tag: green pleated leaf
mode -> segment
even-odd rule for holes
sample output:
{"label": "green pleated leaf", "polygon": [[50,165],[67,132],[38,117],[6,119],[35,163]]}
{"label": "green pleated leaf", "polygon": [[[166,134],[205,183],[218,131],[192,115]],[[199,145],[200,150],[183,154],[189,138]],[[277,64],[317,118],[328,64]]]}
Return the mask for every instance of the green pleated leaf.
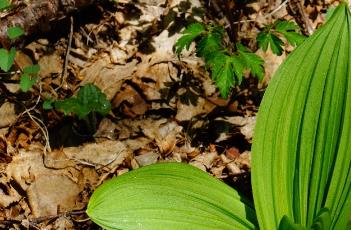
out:
{"label": "green pleated leaf", "polygon": [[87,213],[92,220],[105,229],[142,230],[193,230],[197,229],[206,230],[210,230],[257,229],[255,213],[249,202],[242,197],[234,190],[225,184],[194,167],[186,164],[176,163],[162,163],[141,168],[120,176],[116,177],[100,186],[93,194],[88,204]]}
{"label": "green pleated leaf", "polygon": [[334,13],[324,26],[299,46],[287,59],[281,66],[271,81],[261,104],[256,126],[253,146],[252,179],[255,206],[261,229],[276,229],[284,214],[294,223],[310,228],[323,207],[330,209],[331,229],[342,230],[346,228],[351,212],[351,79],[351,16],[346,3],[342,3],[336,9]]}

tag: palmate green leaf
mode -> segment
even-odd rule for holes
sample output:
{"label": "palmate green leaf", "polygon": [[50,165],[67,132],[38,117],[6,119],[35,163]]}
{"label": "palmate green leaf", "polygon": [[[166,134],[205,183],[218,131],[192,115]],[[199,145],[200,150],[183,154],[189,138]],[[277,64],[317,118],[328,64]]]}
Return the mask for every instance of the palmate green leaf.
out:
{"label": "palmate green leaf", "polygon": [[137,229],[148,230],[192,230],[196,229],[209,230],[257,229],[255,213],[251,205],[244,197],[240,197],[237,192],[228,186],[204,172],[190,165],[178,163],[160,163],[138,169],[114,178],[100,186],[93,194],[88,204],[87,213],[92,220],[105,229],[114,229],[133,230]]}
{"label": "palmate green leaf", "polygon": [[213,75],[213,78],[219,90],[221,95],[223,98],[227,98],[227,97],[234,82],[234,74],[233,70],[232,59],[228,56],[227,55],[224,64],[223,62],[221,67],[216,66],[216,70],[212,71]]}
{"label": "palmate green leaf", "polygon": [[175,45],[175,51],[177,55],[180,55],[181,51],[185,48],[188,50],[190,46],[191,43],[203,33],[205,32],[205,26],[199,23],[191,23],[182,33],[182,37],[178,39]]}
{"label": "palmate green leaf", "polygon": [[310,228],[322,207],[330,210],[331,225],[330,229],[345,230],[351,213],[351,89],[351,16],[346,3],[342,3],[323,27],[304,42],[293,52],[281,66],[271,81],[261,104],[256,126],[252,150],[252,182],[255,205],[261,229],[276,229],[282,217],[286,215],[292,222]]}
{"label": "palmate green leaf", "polygon": [[251,74],[255,76],[260,80],[262,80],[264,76],[264,69],[263,67],[264,61],[257,55],[248,50],[247,48],[240,44],[237,44],[238,52],[238,56],[242,61],[242,62],[245,66],[246,69],[250,70]]}
{"label": "palmate green leaf", "polygon": [[285,37],[289,44],[296,46],[300,44],[304,41],[306,37],[301,34],[297,32],[295,32],[299,30],[299,27],[294,23],[289,21],[285,21],[279,20],[275,23],[275,30],[279,33],[280,33]]}
{"label": "palmate green leaf", "polygon": [[204,57],[206,61],[209,59],[210,59],[214,52],[218,51],[223,50],[221,43],[222,37],[222,35],[217,33],[209,33],[201,39],[196,48],[197,48],[197,52],[198,56],[203,57]]}
{"label": "palmate green leaf", "polygon": [[273,53],[277,55],[281,55],[283,51],[283,49],[282,47],[284,43],[282,40],[275,35],[269,32],[268,32],[263,31],[258,34],[256,39],[258,44],[258,45],[262,50],[267,51],[268,47],[270,47]]}

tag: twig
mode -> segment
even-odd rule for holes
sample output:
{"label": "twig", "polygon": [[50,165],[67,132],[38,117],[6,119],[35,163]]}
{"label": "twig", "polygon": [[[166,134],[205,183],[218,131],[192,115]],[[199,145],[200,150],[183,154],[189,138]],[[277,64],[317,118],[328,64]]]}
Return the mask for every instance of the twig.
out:
{"label": "twig", "polygon": [[27,109],[18,116],[19,117],[24,116],[22,115],[27,114],[32,121],[37,125],[43,134],[45,139],[44,155],[46,154],[46,150],[50,152],[51,152],[51,149],[49,141],[49,136],[48,131],[44,123],[38,118],[34,116],[30,113],[31,111],[35,110],[40,101],[41,98],[42,88],[41,84],[39,84],[39,94],[37,99],[35,105],[28,109]]}
{"label": "twig", "polygon": [[67,70],[68,66],[69,58],[72,42],[73,35],[74,29],[74,21],[72,15],[70,18],[70,31],[68,43],[65,58],[64,65],[62,74],[61,85],[57,88],[61,88],[63,85],[63,88],[67,88],[67,80],[66,82],[67,76]]}

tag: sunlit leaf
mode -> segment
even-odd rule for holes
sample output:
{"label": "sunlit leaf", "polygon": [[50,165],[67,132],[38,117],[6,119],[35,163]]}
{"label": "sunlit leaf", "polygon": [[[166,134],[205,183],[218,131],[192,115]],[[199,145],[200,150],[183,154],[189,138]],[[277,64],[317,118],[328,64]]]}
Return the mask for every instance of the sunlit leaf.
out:
{"label": "sunlit leaf", "polygon": [[280,67],[272,79],[261,104],[256,124],[252,152],[252,182],[255,205],[261,229],[276,229],[281,219],[285,216],[293,223],[311,228],[322,207],[330,210],[331,225],[330,229],[345,230],[351,214],[351,119],[351,42],[351,18],[347,3],[342,3],[335,11],[332,17],[320,29],[297,48]]}
{"label": "sunlit leaf", "polygon": [[189,49],[191,43],[204,32],[205,32],[205,28],[202,24],[198,23],[191,23],[182,33],[182,37],[178,39],[175,45],[175,52],[179,55],[184,48]]}
{"label": "sunlit leaf", "polygon": [[150,230],[168,230],[193,229],[210,230],[257,229],[255,213],[249,202],[243,197],[239,196],[237,192],[228,186],[204,172],[190,165],[178,163],[162,163],[141,168],[114,178],[100,186],[93,194],[88,204],[87,213],[92,220],[105,229],[114,229],[133,230],[137,229]]}

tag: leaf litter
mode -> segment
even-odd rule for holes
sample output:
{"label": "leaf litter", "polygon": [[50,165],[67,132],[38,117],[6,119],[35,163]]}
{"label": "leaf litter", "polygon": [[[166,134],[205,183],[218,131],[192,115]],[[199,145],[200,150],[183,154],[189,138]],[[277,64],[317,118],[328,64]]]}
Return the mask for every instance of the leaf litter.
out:
{"label": "leaf litter", "polygon": [[[0,228],[15,229],[25,228],[48,229],[97,229],[83,212],[93,190],[107,179],[146,165],[164,161],[187,162],[221,179],[250,196],[249,175],[251,164],[250,148],[258,104],[270,77],[285,57],[258,50],[257,54],[265,60],[265,79],[260,83],[247,79],[248,75],[244,73],[243,85],[234,89],[234,97],[230,99],[221,98],[201,59],[195,55],[195,48],[193,44],[178,57],[174,52],[174,45],[181,34],[181,29],[194,20],[193,14],[208,6],[201,1],[174,0],[170,1],[139,0],[133,4],[122,0],[116,6],[90,10],[103,16],[97,20],[92,18],[83,23],[75,22],[71,46],[67,55],[68,43],[67,34],[54,38],[42,38],[32,42],[16,58],[16,62],[23,67],[38,63],[40,67],[40,83],[26,94],[20,93],[18,85],[12,83],[20,77],[15,74],[11,81],[3,83],[7,91],[0,90],[9,100],[1,103],[0,116],[4,118],[0,124]],[[65,117],[59,112],[41,110],[36,92],[40,92],[41,99],[62,99],[76,95],[80,87],[92,82],[105,93],[112,106],[112,110],[106,117],[101,119],[93,136],[85,137],[79,134],[80,121]],[[293,19],[286,6],[267,18],[270,7],[265,0],[249,4],[250,10],[245,11],[241,19],[256,21],[239,24],[238,38],[256,38],[258,30],[275,18]],[[310,15],[313,29],[323,21],[322,6],[307,5],[306,11]],[[195,16],[196,20],[215,21],[220,24],[225,25],[223,17]],[[64,142],[53,144],[57,139],[83,138],[75,144]],[[71,136],[59,129],[64,124],[70,127]],[[47,130],[50,137],[57,135],[49,140],[44,136]],[[67,78],[63,79],[62,72],[67,69]],[[54,148],[49,152],[47,140]],[[248,47],[254,50],[255,45],[250,43]]]}

